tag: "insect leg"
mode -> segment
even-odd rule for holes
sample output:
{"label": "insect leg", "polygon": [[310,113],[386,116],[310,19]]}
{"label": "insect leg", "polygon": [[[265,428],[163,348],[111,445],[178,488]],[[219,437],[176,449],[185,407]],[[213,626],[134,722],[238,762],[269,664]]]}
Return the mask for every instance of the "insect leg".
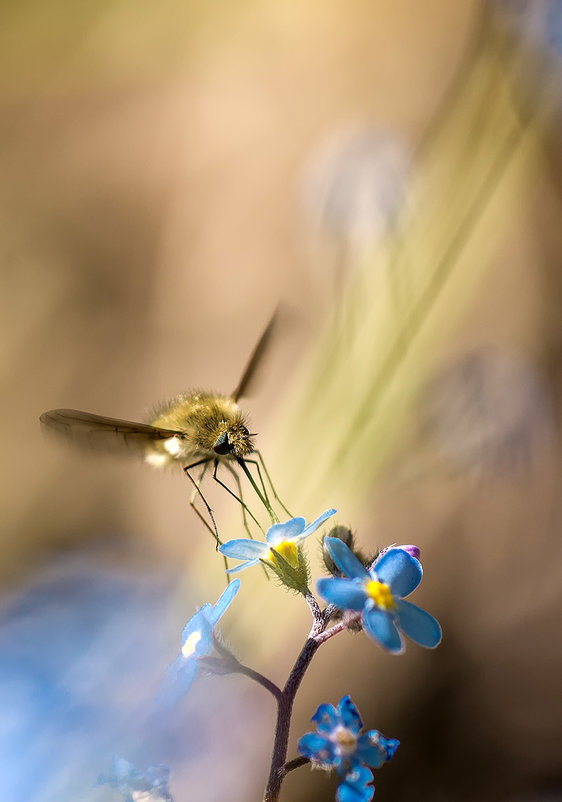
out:
{"label": "insect leg", "polygon": [[[212,509],[205,498],[200,489],[200,485],[205,474],[209,463],[209,459],[202,459],[183,468],[185,474],[194,486],[194,491],[190,501],[190,505],[195,512],[209,530],[216,541],[216,547],[222,544]],[[212,523],[213,527],[211,527],[195,504],[195,500],[198,495],[206,508]],[[200,465],[204,466],[198,482],[192,476],[189,471]]]}
{"label": "insect leg", "polygon": [[266,500],[267,504],[271,504],[270,503],[265,484],[258,462],[255,460],[251,459],[245,461],[248,463],[254,464],[257,470],[258,475],[261,486],[262,491]]}
{"label": "insect leg", "polygon": [[238,496],[217,477],[217,468],[215,467],[213,478],[231,495],[238,501],[242,508],[242,514],[244,526],[250,539],[254,539],[249,527],[247,519],[247,515],[249,515],[263,533],[264,530],[243,499],[241,483],[238,475],[234,469],[227,461],[223,462],[225,466],[233,476],[236,482],[238,490]]}
{"label": "insect leg", "polygon": [[[242,506],[242,512],[244,527],[249,535],[250,539],[254,539],[247,523],[246,511],[256,523],[262,532],[263,534],[263,529],[242,499],[242,488],[239,476],[232,466],[227,461],[224,464],[234,477],[238,488],[239,498],[235,496],[238,499]],[[266,567],[262,562],[262,566],[267,580],[269,581],[270,577]],[[233,495],[232,491],[216,478],[216,465],[214,478]]]}
{"label": "insect leg", "polygon": [[194,487],[189,504],[208,530],[209,530],[213,537],[215,537],[215,533],[204,516],[202,514],[195,503],[197,496],[201,494],[200,488],[205,475],[209,466],[209,462],[205,462],[199,478]]}
{"label": "insect leg", "polygon": [[263,459],[261,452],[258,450],[254,449],[254,453],[256,454],[267,479],[273,495],[275,499],[287,514],[291,519],[293,517],[278,495],[273,484],[269,473]]}
{"label": "insect leg", "polygon": [[[248,459],[243,461],[249,463],[256,466],[260,483],[267,506],[271,506],[265,485],[261,471],[259,462],[254,459]],[[273,485],[271,484],[271,480],[268,476],[270,486],[273,490]],[[277,495],[274,490],[273,494],[277,499]],[[263,459],[262,464],[263,466]],[[261,460],[261,454],[260,457]],[[266,473],[267,476],[267,470]]]}
{"label": "insect leg", "polygon": [[272,523],[278,523],[279,519],[273,509],[267,495],[259,469],[256,462],[252,460],[247,460],[258,467],[258,472],[264,493],[260,490],[247,466],[246,461],[242,458],[238,457],[236,460],[242,469],[260,500],[265,507],[271,519]]}

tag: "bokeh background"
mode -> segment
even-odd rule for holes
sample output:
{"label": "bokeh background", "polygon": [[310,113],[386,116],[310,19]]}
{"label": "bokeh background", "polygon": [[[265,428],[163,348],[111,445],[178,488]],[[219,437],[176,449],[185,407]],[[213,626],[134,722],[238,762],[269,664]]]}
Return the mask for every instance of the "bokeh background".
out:
{"label": "bokeh background", "polygon": [[[559,0],[489,3],[465,0],[314,2],[149,3],[120,0],[82,4],[4,0],[0,30],[0,245],[2,257],[2,607],[0,615],[0,786],[7,801],[117,800],[117,791],[94,784],[118,753],[140,766],[170,764],[174,799],[261,799],[272,741],[273,703],[243,678],[206,678],[175,711],[163,713],[151,701],[166,665],[177,653],[180,629],[199,603],[216,600],[225,582],[209,538],[188,507],[189,491],[180,472],[158,473],[136,462],[72,451],[41,437],[37,417],[48,408],[68,407],[144,421],[154,405],[192,386],[231,392],[260,332],[280,302],[281,319],[255,394],[245,405],[279,492],[293,512],[312,518],[333,505],[367,551],[394,542],[420,544],[427,576],[415,599],[441,619],[445,640],[434,654],[410,646],[400,659],[383,654],[365,638],[341,635],[318,653],[297,699],[291,750],[318,704],[351,693],[367,724],[403,741],[395,759],[376,776],[377,799],[532,801],[562,800],[560,385],[562,259],[560,118],[562,11]],[[257,572],[248,577],[224,628],[243,661],[283,683],[308,628],[308,611]],[[291,800],[333,799],[335,783],[305,768],[289,776],[283,794]],[[222,531],[240,536],[240,511],[209,487]]]}

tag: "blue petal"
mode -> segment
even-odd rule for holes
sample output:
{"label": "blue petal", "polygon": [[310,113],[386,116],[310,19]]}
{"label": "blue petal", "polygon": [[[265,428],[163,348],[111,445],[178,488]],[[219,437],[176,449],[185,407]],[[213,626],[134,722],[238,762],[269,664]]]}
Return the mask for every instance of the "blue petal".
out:
{"label": "blue petal", "polygon": [[305,519],[302,517],[295,517],[286,522],[274,524],[269,528],[266,534],[266,541],[269,546],[274,546],[284,541],[291,540],[301,535],[305,528]]}
{"label": "blue petal", "polygon": [[258,558],[253,560],[249,560],[242,563],[237,566],[227,569],[226,572],[227,574],[231,574],[239,572],[245,569],[257,564],[259,562]]}
{"label": "blue petal", "polygon": [[267,544],[248,539],[233,539],[219,546],[218,551],[226,557],[242,560],[248,560],[257,559],[269,553],[269,547]]}
{"label": "blue petal", "polygon": [[361,762],[367,764],[373,768],[377,768],[391,759],[399,744],[399,741],[395,739],[388,739],[376,730],[372,730],[360,736],[357,743],[357,748],[354,757]]}
{"label": "blue petal", "polygon": [[156,702],[166,707],[172,707],[189,689],[198,671],[198,663],[195,657],[187,659],[180,655],[168,668],[156,694]]}
{"label": "blue petal", "polygon": [[299,540],[306,538],[319,528],[324,522],[326,520],[337,512],[337,510],[332,508],[326,511],[313,522],[306,527],[300,536]]}
{"label": "blue petal", "polygon": [[368,581],[371,577],[367,570],[354,555],[345,543],[338,538],[326,537],[324,543],[331,557],[336,565],[344,575],[351,579],[355,578],[364,581]]}
{"label": "blue petal", "polygon": [[380,747],[369,742],[368,737],[365,733],[358,741],[357,749],[354,756],[362,763],[368,765],[372,768],[379,768],[385,761],[385,757],[384,753]]}
{"label": "blue petal", "polygon": [[363,766],[356,766],[346,774],[336,793],[336,802],[370,802],[374,794],[374,787],[369,784],[373,779],[373,774],[369,769]]}
{"label": "blue petal", "polygon": [[236,595],[240,588],[240,580],[236,579],[230,583],[221,595],[209,614],[209,619],[213,627],[224,614]]}
{"label": "blue petal", "polygon": [[334,743],[328,738],[317,733],[310,732],[300,738],[297,745],[297,750],[302,756],[306,757],[325,768],[330,768],[334,766],[337,759],[336,749]]}
{"label": "blue petal", "polygon": [[385,649],[391,653],[398,654],[404,651],[404,646],[402,640],[394,622],[392,614],[379,608],[373,606],[372,608],[366,607],[363,613],[362,620],[363,627],[366,633]]}
{"label": "blue petal", "polygon": [[325,599],[340,609],[345,610],[361,611],[365,605],[367,598],[364,587],[355,580],[335,578],[334,577],[317,579],[317,589],[319,594]]}
{"label": "blue petal", "polygon": [[422,570],[421,563],[404,550],[397,548],[391,548],[384,552],[374,563],[371,570],[378,580],[388,585],[392,594],[401,597],[408,596],[419,584],[422,577]]}
{"label": "blue petal", "polygon": [[[210,604],[205,604],[186,624],[183,629],[181,642],[183,647],[188,639],[197,631],[200,635],[195,645],[194,652],[195,657],[201,657],[210,653],[212,649],[212,633],[213,627],[209,617],[212,608]],[[182,656],[182,659],[187,659]]]}
{"label": "blue petal", "polygon": [[162,792],[169,794],[168,787],[171,772],[169,767],[163,764],[156,764],[148,767],[146,771],[146,778],[153,788]]}
{"label": "blue petal", "polygon": [[322,733],[329,734],[340,724],[340,717],[334,706],[330,704],[321,704],[317,709],[311,719],[317,726],[318,731]]}
{"label": "blue petal", "polygon": [[129,779],[134,776],[138,772],[135,766],[131,762],[120,756],[113,756],[112,763],[112,768],[113,776],[118,780]]}
{"label": "blue petal", "polygon": [[[386,761],[391,760],[396,750],[400,744],[400,741],[397,739],[387,738],[378,732],[379,739],[379,743],[386,753]],[[373,731],[367,733],[372,735]]]}
{"label": "blue petal", "polygon": [[143,773],[138,770],[134,765],[125,759],[119,756],[114,756],[112,762],[112,774],[109,776],[103,774],[99,776],[96,785],[102,785],[107,784],[119,791],[122,795],[130,794],[132,783],[137,783],[143,779]]}
{"label": "blue petal", "polygon": [[437,620],[430,614],[415,605],[405,601],[397,602],[398,625],[403,632],[412,640],[416,643],[427,648],[435,648],[440,642],[442,638],[442,630]]}
{"label": "blue petal", "polygon": [[357,735],[363,726],[363,723],[356,707],[352,701],[349,695],[345,695],[338,704],[337,710],[343,725],[355,735]]}

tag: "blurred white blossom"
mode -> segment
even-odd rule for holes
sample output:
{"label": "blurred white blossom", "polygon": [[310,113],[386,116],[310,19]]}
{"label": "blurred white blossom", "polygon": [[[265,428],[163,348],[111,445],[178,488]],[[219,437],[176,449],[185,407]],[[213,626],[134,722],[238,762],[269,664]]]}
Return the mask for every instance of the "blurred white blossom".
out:
{"label": "blurred white blossom", "polygon": [[344,272],[354,265],[362,263],[379,241],[394,225],[405,200],[411,169],[411,151],[399,132],[382,127],[364,125],[336,129],[315,145],[304,166],[302,190],[305,209],[316,240],[331,247],[334,252],[331,260],[321,259],[323,272],[328,262],[337,274],[335,282],[341,282]]}
{"label": "blurred white blossom", "polygon": [[513,354],[497,349],[482,348],[465,354],[433,377],[427,388],[421,407],[422,425],[441,455],[451,464],[460,469],[483,471],[507,470],[515,466],[528,465],[540,445],[546,443],[554,431],[554,420],[551,400],[546,383],[538,369]]}

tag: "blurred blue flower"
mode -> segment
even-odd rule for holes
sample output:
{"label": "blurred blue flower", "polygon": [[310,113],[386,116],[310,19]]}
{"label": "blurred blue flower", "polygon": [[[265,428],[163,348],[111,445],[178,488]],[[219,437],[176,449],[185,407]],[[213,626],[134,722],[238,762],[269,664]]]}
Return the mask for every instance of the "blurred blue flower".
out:
{"label": "blurred blue flower", "polygon": [[369,568],[364,567],[348,547],[340,539],[327,537],[323,542],[333,560],[345,578],[323,578],[317,581],[318,592],[326,600],[342,610],[349,610],[362,613],[361,619],[363,628],[367,634],[387,651],[397,654],[405,649],[399,630],[416,643],[427,648],[434,648],[440,643],[442,635],[441,628],[436,619],[428,613],[403,599],[417,587],[422,577],[421,563],[411,554],[411,546],[408,551],[395,547],[384,550]]}
{"label": "blurred blue flower", "polygon": [[106,776],[102,775],[98,778],[98,785],[106,784],[117,790],[123,795],[125,802],[173,802],[168,786],[170,772],[168,767],[160,764],[150,766],[145,771],[137,769],[133,764],[121,757],[115,756],[113,760],[111,774]]}
{"label": "blurred blue flower", "polygon": [[381,733],[374,729],[361,734],[363,724],[358,711],[349,696],[343,696],[336,708],[328,703],[320,705],[311,720],[316,723],[317,732],[309,732],[299,739],[297,748],[300,754],[309,759],[315,767],[327,770],[335,770],[342,780],[336,795],[337,802],[370,802],[374,793],[374,788],[369,785],[374,778],[370,768],[378,768],[391,759],[399,744],[398,740],[385,738]]}
{"label": "blurred blue flower", "polygon": [[263,560],[273,563],[271,548],[275,549],[292,567],[297,565],[298,548],[302,541],[318,529],[325,520],[336,513],[336,509],[330,509],[324,513],[313,522],[306,526],[304,517],[295,517],[284,523],[278,523],[271,526],[266,533],[266,542],[264,543],[249,539],[233,539],[221,545],[218,550],[226,557],[245,561],[236,567],[229,569],[229,573],[238,572],[254,565]]}
{"label": "blurred blue flower", "polygon": [[412,154],[407,142],[397,130],[380,126],[345,124],[337,127],[316,143],[303,171],[303,200],[315,229],[331,239],[335,236],[347,245],[352,257],[366,254],[396,223],[405,200],[412,169]]}
{"label": "blurred blue flower", "polygon": [[525,38],[537,48],[544,50],[548,48],[552,57],[559,57],[562,53],[562,5],[559,0],[496,0],[496,5],[501,13],[505,15],[506,20],[511,21],[517,34]]}
{"label": "blurred blue flower", "polygon": [[335,798],[337,802],[370,802],[374,795],[374,788],[372,784],[374,777],[370,769],[363,765],[359,765],[351,769],[345,776],[343,780],[338,787]]}
{"label": "blurred blue flower", "polygon": [[182,633],[182,645],[180,653],[176,659],[168,668],[157,695],[157,699],[161,704],[172,705],[188,691],[199,670],[199,660],[210,655],[214,649],[213,638],[214,628],[226,611],[240,588],[240,580],[236,579],[228,585],[214,606],[208,603],[202,606],[186,624]]}

